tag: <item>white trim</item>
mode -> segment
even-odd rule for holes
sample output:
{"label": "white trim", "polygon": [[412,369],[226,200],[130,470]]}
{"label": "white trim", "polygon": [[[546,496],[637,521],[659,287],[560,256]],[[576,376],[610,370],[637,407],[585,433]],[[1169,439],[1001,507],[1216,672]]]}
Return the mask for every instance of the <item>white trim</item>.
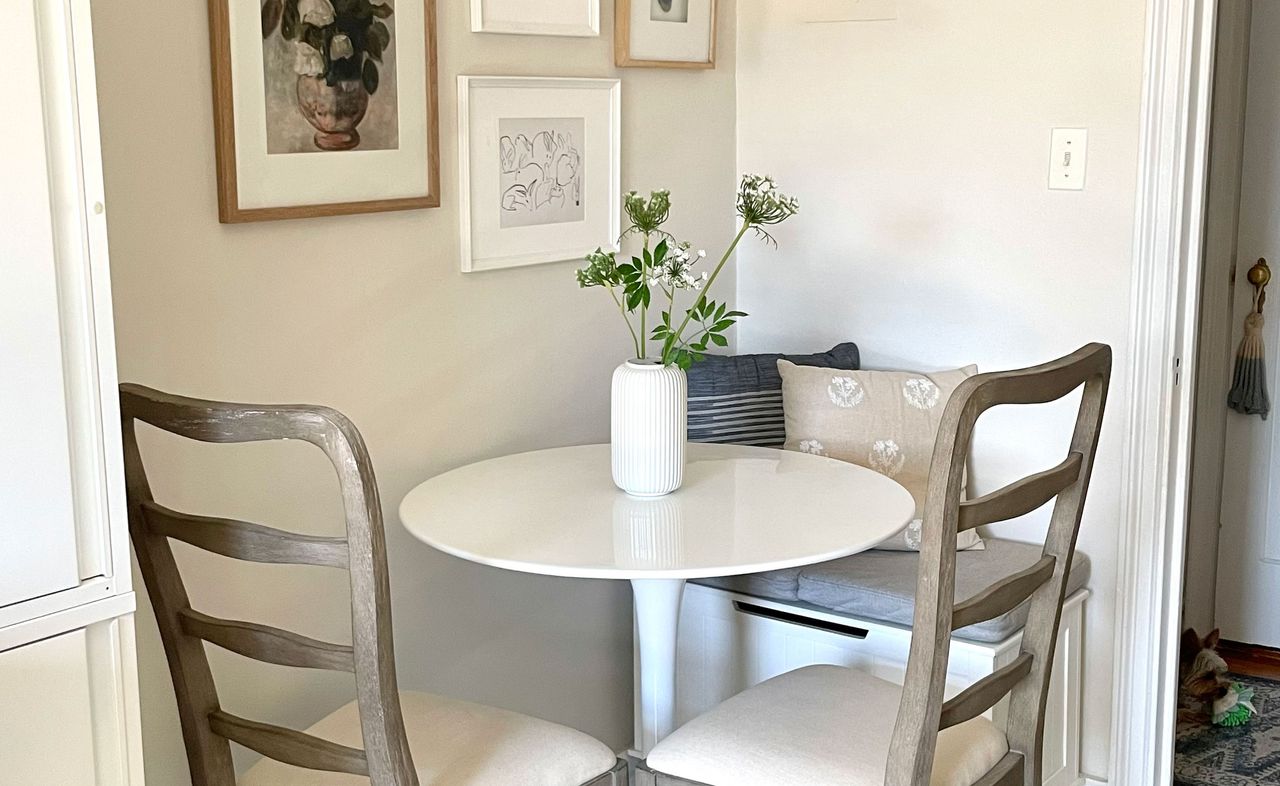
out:
{"label": "white trim", "polygon": [[475,33],[581,37],[596,37],[600,35],[600,0],[578,0],[585,6],[582,10],[583,18],[581,22],[574,24],[513,22],[491,21],[486,24],[484,10],[484,0],[471,0],[471,30]]}
{"label": "white trim", "polygon": [[0,629],[0,651],[12,649],[118,617],[131,614],[136,610],[136,599],[132,592],[112,596],[59,611]]}
{"label": "white trim", "polygon": [[1130,330],[1132,354],[1127,379],[1129,418],[1125,438],[1122,485],[1122,528],[1119,556],[1116,659],[1117,675],[1113,713],[1111,781],[1135,786],[1170,783],[1176,695],[1176,663],[1187,502],[1192,384],[1178,384],[1179,367],[1194,370],[1198,296],[1198,279],[1202,243],[1210,93],[1216,0],[1149,0],[1146,60]]}

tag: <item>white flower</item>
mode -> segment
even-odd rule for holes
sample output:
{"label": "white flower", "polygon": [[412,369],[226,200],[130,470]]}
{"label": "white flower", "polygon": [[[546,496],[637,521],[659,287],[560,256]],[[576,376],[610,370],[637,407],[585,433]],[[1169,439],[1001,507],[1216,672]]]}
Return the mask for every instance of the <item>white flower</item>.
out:
{"label": "white flower", "polygon": [[320,52],[308,44],[301,42],[296,42],[295,49],[295,62],[294,69],[297,74],[303,76],[317,76],[323,74],[325,67],[324,60]]}
{"label": "white flower", "polygon": [[344,34],[338,34],[333,36],[330,43],[330,59],[335,60],[348,58],[354,56],[354,49],[350,38]]}
{"label": "white flower", "polygon": [[909,405],[920,410],[930,410],[938,404],[940,399],[940,391],[937,385],[930,380],[923,378],[912,378],[905,382],[903,388],[903,395]]}
{"label": "white flower", "polygon": [[813,455],[826,456],[826,451],[825,447],[819,440],[813,439],[807,439],[800,442],[798,447],[801,452]]}
{"label": "white flower", "polygon": [[738,214],[749,223],[755,225],[769,225],[781,223],[797,213],[799,209],[798,200],[781,192],[773,178],[767,175],[745,174],[741,182],[738,197]]}
{"label": "white flower", "polygon": [[889,477],[895,477],[904,466],[906,458],[898,444],[892,440],[878,440],[873,445],[867,460],[871,469]]}
{"label": "white flower", "polygon": [[[691,244],[684,242],[670,248],[651,278],[651,284],[660,285],[669,290],[700,290],[705,284],[710,276],[705,272],[696,276],[692,271],[694,260],[690,250]],[[701,259],[705,257],[705,252],[700,251],[696,258]]]}
{"label": "white flower", "polygon": [[298,0],[298,13],[303,23],[310,24],[317,27],[324,27],[333,23],[335,19],[335,12],[330,0]]}
{"label": "white flower", "polygon": [[908,548],[914,550],[920,550],[922,542],[922,531],[923,523],[921,519],[914,519],[909,525],[905,533],[905,542]]}
{"label": "white flower", "polygon": [[832,378],[828,391],[829,397],[833,404],[838,407],[848,409],[859,405],[865,400],[865,391],[857,381],[848,377],[837,376]]}

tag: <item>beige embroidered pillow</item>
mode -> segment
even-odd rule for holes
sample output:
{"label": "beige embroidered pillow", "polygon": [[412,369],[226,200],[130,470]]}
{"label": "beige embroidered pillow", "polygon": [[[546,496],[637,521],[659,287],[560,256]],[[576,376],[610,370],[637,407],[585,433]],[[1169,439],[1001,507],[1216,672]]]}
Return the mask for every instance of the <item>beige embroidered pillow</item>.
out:
{"label": "beige embroidered pillow", "polygon": [[[911,493],[916,502],[918,516],[922,515],[935,440],[946,403],[958,384],[978,372],[976,367],[927,374],[892,371],[845,371],[796,365],[784,360],[777,361],[782,380],[787,449],[833,457],[872,469],[896,480]],[[891,550],[919,550],[922,519],[916,518],[905,531],[876,547]],[[959,534],[958,546],[960,550],[985,548],[975,530]]]}

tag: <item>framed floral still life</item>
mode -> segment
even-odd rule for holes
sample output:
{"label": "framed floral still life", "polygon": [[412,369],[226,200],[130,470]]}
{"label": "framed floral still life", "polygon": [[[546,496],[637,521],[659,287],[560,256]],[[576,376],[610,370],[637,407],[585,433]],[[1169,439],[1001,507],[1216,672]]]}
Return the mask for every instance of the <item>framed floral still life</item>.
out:
{"label": "framed floral still life", "polygon": [[209,0],[219,207],[220,221],[231,223],[435,207],[440,205],[439,138],[435,0]]}
{"label": "framed floral still life", "polygon": [[459,76],[459,149],[462,270],[472,272],[579,259],[598,249],[617,250],[620,232],[621,198],[620,148],[621,84],[617,79]]}
{"label": "framed floral still life", "polygon": [[615,60],[618,67],[636,67],[710,69],[715,67],[717,15],[716,0],[616,0],[615,15]]}

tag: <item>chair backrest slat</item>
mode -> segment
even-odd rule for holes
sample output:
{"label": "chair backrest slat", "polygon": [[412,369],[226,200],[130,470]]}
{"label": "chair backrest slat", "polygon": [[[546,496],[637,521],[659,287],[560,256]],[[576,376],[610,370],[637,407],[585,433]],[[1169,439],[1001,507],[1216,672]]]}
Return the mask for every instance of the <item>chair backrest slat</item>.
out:
{"label": "chair backrest slat", "polygon": [[1037,589],[1051,579],[1057,562],[1056,557],[1044,556],[1029,568],[1007,577],[966,601],[956,605],[953,612],[952,629],[956,630],[1000,616],[1011,611],[1029,599]]}
{"label": "chair backrest slat", "polygon": [[1048,470],[1029,476],[975,500],[961,502],[958,527],[961,532],[981,526],[1014,519],[1040,508],[1078,480],[1083,458],[1079,453],[1072,453],[1062,463]]}
{"label": "chair backrest slat", "polygon": [[[924,510],[911,651],[885,779],[886,786],[927,786],[930,782],[939,731],[982,713],[1008,694],[1010,698],[1007,732],[1011,752],[979,782],[979,786],[1030,786],[1041,782],[1041,746],[1048,689],[1063,601],[1100,432],[1113,359],[1109,346],[1092,343],[1059,360],[1031,368],[974,376],[960,385],[947,402],[935,446]],[[962,494],[975,423],[984,412],[996,406],[1049,403],[1084,387],[1065,461],[1048,471],[1032,475],[980,499],[965,503]],[[1053,510],[1040,562],[956,606],[955,590],[957,534],[964,528],[1015,518],[1053,500]],[[1023,630],[1018,659],[950,701],[944,702],[952,631],[1028,601],[1029,619]]]}
{"label": "chair backrest slat", "polygon": [[365,752],[286,728],[244,719],[219,710],[209,716],[210,725],[215,733],[275,760],[309,769],[369,776],[369,770]]}
{"label": "chair backrest slat", "polygon": [[248,658],[277,665],[330,670],[354,673],[353,647],[347,645],[334,644],[313,639],[288,631],[256,623],[221,619],[190,609],[183,609],[178,613],[183,632]]}
{"label": "chair backrest slat", "polygon": [[346,569],[349,565],[347,538],[312,536],[290,532],[249,522],[181,513],[152,502],[146,502],[141,506],[150,531],[230,558],[261,563],[305,565],[341,568]]}
{"label": "chair backrest slat", "polygon": [[940,729],[946,729],[977,717],[1002,700],[1015,684],[1027,676],[1031,672],[1033,657],[1027,653],[1021,653],[1014,661],[979,680],[942,705],[939,724]]}
{"label": "chair backrest slat", "polygon": [[[130,532],[170,665],[193,782],[205,786],[235,786],[235,777],[228,740],[297,766],[369,775],[374,786],[418,786],[403,722],[395,674],[386,550],[380,499],[367,449],[356,427],[340,413],[326,407],[245,405],[186,398],[128,384],[121,386],[121,410]],[[322,449],[336,470],[346,519],[346,538],[321,538],[282,531],[252,523],[178,513],[155,503],[138,446],[135,423],[140,421],[185,438],[211,443],[238,443],[288,439],[306,441]],[[352,646],[334,645],[262,625],[217,619],[193,610],[172,552],[171,538],[229,557],[257,562],[314,565],[344,568],[350,573]],[[258,660],[292,666],[337,669],[354,672],[364,751],[347,748],[294,731],[240,719],[222,711],[204,647],[205,640]]]}

